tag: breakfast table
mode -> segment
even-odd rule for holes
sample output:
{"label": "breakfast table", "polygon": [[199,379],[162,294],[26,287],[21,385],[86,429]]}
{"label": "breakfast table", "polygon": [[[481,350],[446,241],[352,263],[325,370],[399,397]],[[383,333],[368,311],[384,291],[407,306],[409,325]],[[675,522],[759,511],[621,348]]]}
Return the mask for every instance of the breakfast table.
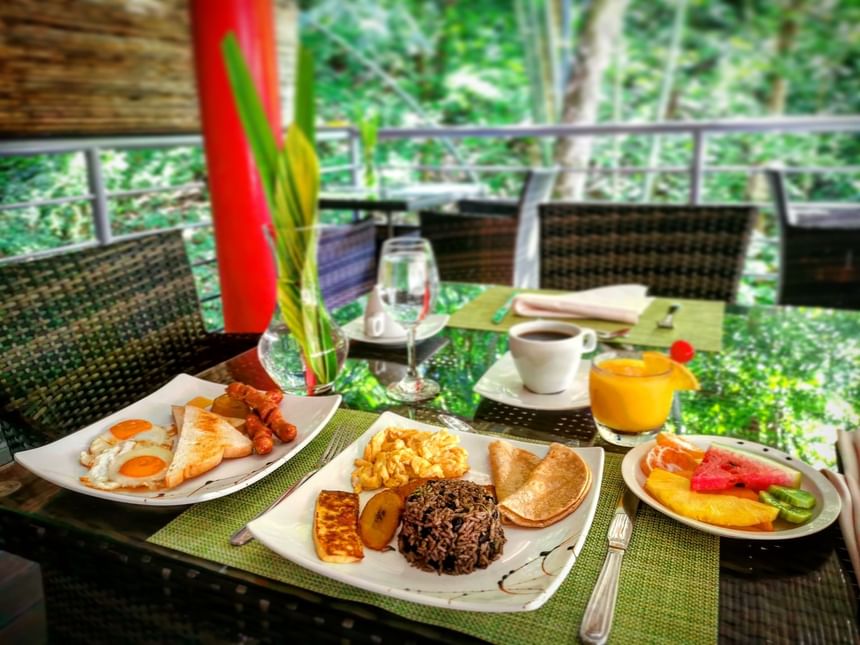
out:
{"label": "breakfast table", "polygon": [[323,192],[319,200],[319,206],[322,211],[352,211],[354,220],[358,218],[358,212],[370,211],[383,214],[386,237],[393,237],[395,233],[395,226],[410,223],[401,218],[399,222],[394,214],[414,214],[418,211],[442,207],[465,198],[474,198],[483,194],[484,189],[481,185],[460,183],[426,183],[396,187],[384,187],[377,195],[368,190],[359,190],[352,187],[342,190]]}
{"label": "breakfast table", "polygon": [[[123,635],[126,640],[283,640],[292,636],[322,642],[576,642],[580,620],[606,552],[606,530],[623,485],[619,471],[624,450],[601,442],[588,408],[550,411],[520,408],[482,396],[473,388],[507,350],[507,329],[517,319],[510,313],[498,324],[491,319],[511,291],[486,285],[443,283],[436,310],[452,315],[445,330],[417,346],[421,370],[441,384],[441,393],[427,404],[406,406],[389,401],[384,387],[402,376],[405,351],[355,342],[334,389],[343,396],[341,407],[319,436],[277,472],[233,495],[187,507],[146,507],[110,502],[64,490],[12,463],[0,471],[0,546],[41,564],[46,592],[48,617],[53,640],[83,641],[82,634]],[[530,442],[604,447],[606,457],[596,515],[580,555],[558,592],[539,610],[516,613],[481,613],[418,605],[329,580],[285,560],[259,544],[231,548],[226,537],[270,504],[287,486],[312,468],[335,432],[359,436],[386,410],[444,427],[449,416],[478,432]],[[684,526],[642,503],[622,572],[612,642],[858,642],[858,588],[838,523],[805,538],[767,541],[721,538]],[[663,349],[680,333],[700,349],[690,366],[701,382],[701,391],[680,393],[668,427],[682,433],[716,435],[768,445],[818,468],[837,468],[836,429],[860,426],[860,312],[802,308],[684,303],[690,319],[666,337],[653,329],[653,319],[665,313],[659,300],[624,342]],[[197,376],[216,383],[240,381],[263,388],[272,386],[253,349]],[[362,298],[334,312],[341,325],[362,315],[364,304]]]}

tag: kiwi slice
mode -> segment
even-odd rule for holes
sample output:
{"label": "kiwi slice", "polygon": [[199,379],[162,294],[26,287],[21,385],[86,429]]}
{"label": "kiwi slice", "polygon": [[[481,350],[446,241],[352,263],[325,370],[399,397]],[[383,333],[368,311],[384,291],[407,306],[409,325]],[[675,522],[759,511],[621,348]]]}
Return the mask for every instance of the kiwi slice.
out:
{"label": "kiwi slice", "polygon": [[797,524],[802,524],[808,521],[812,516],[812,511],[794,507],[786,503],[781,501],[766,491],[759,491],[759,497],[760,501],[778,509],[780,518],[790,523]]}
{"label": "kiwi slice", "polygon": [[777,485],[772,485],[766,490],[778,500],[795,507],[803,509],[811,509],[815,507],[816,503],[816,498],[812,493],[802,490],[789,488]]}

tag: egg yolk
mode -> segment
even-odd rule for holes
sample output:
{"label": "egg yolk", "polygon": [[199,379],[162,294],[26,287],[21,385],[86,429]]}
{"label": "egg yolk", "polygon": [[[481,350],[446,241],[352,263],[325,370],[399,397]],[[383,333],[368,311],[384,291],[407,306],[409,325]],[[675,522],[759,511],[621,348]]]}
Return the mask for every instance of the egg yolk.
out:
{"label": "egg yolk", "polygon": [[132,437],[153,427],[152,423],[146,420],[138,419],[131,419],[116,424],[109,429],[110,433],[117,438],[124,440]]}
{"label": "egg yolk", "polygon": [[151,476],[158,473],[168,465],[160,457],[147,455],[133,458],[123,463],[119,470],[123,476],[139,478]]}

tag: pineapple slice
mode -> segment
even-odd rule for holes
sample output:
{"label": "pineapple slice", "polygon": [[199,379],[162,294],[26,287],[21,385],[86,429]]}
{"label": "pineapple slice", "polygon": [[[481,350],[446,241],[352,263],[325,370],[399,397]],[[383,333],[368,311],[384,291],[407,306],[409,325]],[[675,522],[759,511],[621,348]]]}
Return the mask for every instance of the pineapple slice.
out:
{"label": "pineapple slice", "polygon": [[779,512],[776,508],[759,502],[726,495],[701,493],[690,490],[690,480],[684,477],[655,467],[645,482],[645,489],[662,504],[679,514],[689,518],[720,526],[733,527],[748,527],[775,520]]}

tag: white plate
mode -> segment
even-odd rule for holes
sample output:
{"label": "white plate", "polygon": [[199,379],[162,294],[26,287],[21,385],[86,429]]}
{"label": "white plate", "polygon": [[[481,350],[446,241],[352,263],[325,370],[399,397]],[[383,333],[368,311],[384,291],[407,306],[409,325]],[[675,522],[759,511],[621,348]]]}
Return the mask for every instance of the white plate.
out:
{"label": "white plate", "polygon": [[[364,328],[364,314],[358,317],[343,326],[344,331],[350,339],[370,344],[393,347],[406,345],[406,335],[386,337],[370,337],[365,335]],[[446,314],[429,314],[418,327],[416,335],[416,342],[420,342],[438,334],[446,326],[450,316]]]}
{"label": "white plate", "polygon": [[591,361],[582,360],[573,384],[561,393],[548,395],[534,393],[525,388],[517,371],[510,351],[506,353],[496,361],[474,386],[474,391],[483,396],[494,401],[516,407],[537,410],[566,410],[588,406],[590,402],[588,384]]}
{"label": "white plate", "polygon": [[807,536],[822,530],[831,524],[840,515],[841,501],[837,492],[827,479],[816,470],[801,461],[773,448],[753,442],[726,437],[702,435],[683,436],[704,451],[711,443],[739,448],[784,463],[802,474],[801,488],[814,494],[817,501],[812,519],[803,525],[795,526],[779,521],[779,526],[791,527],[776,530],[772,532],[734,529],[726,528],[691,519],[678,514],[664,506],[650,495],[644,488],[646,478],[639,465],[642,457],[655,445],[656,441],[646,442],[629,451],[622,462],[622,476],[628,487],[643,501],[659,511],[680,522],[708,533],[724,537],[752,540],[781,540]]}
{"label": "white plate", "polygon": [[[593,520],[601,485],[604,455],[602,448],[578,448],[577,453],[589,464],[593,477],[592,486],[581,506],[564,520],[543,529],[528,529],[504,526],[506,541],[501,557],[487,567],[464,576],[439,575],[413,568],[396,550],[382,553],[366,548],[364,558],[360,563],[336,564],[323,562],[317,557],[312,538],[312,520],[316,498],[321,490],[351,490],[350,478],[354,459],[361,455],[370,438],[377,432],[391,426],[436,431],[440,428],[404,418],[387,411],[355,442],[277,507],[249,524],[249,528],[256,538],[276,553],[304,567],[336,580],[364,589],[426,605],[485,612],[509,612],[535,610],[553,594],[568,574],[581,549]],[[483,484],[491,481],[488,446],[496,438],[448,430],[460,436],[462,446],[468,451],[470,470],[464,478]],[[548,451],[548,445],[532,444],[506,439],[513,444],[542,456]],[[362,507],[375,492],[363,492],[361,496]]]}
{"label": "white plate", "polygon": [[324,397],[298,397],[286,395],[280,406],[286,419],[297,426],[297,438],[292,442],[285,444],[276,441],[273,451],[264,456],[254,455],[237,459],[226,459],[217,467],[170,490],[164,491],[108,491],[88,487],[80,482],[80,477],[86,473],[86,468],[79,463],[80,453],[85,450],[96,436],[106,431],[108,427],[124,419],[141,418],[166,427],[172,425],[171,406],[184,404],[196,396],[212,398],[224,393],[225,386],[184,374],[180,374],[158,390],[130,406],[64,438],[38,448],[16,453],[15,460],[33,473],[61,487],[98,498],[134,504],[161,506],[184,505],[222,497],[242,489],[266,476],[294,456],[317,435],[334,414],[341,401],[340,395]]}

